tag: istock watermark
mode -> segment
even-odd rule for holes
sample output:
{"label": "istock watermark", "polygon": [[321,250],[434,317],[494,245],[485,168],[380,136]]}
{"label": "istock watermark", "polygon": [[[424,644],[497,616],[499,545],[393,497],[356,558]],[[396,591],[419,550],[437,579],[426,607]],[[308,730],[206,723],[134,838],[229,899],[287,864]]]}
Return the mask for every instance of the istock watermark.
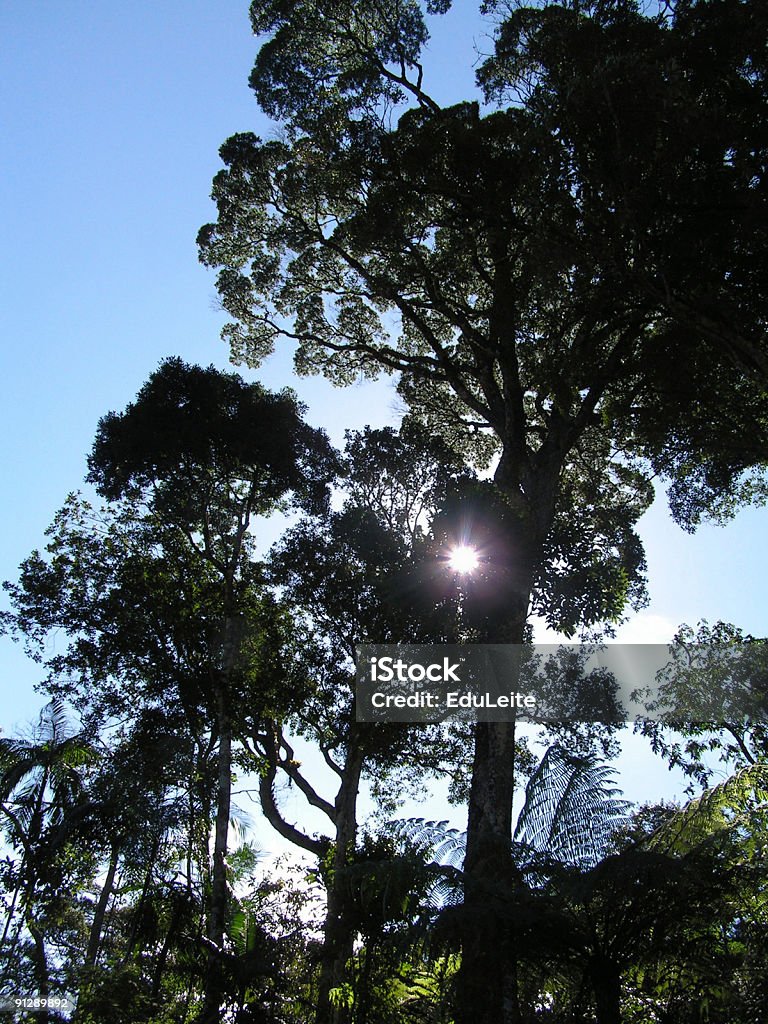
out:
{"label": "istock watermark", "polygon": [[387,656],[379,657],[375,656],[370,659],[370,677],[372,682],[390,683],[395,679],[399,682],[422,682],[426,680],[430,682],[453,682],[460,683],[460,677],[456,674],[460,666],[459,663],[451,664],[449,656],[444,657],[441,663],[433,663],[426,665],[419,662],[408,662],[399,657]]}
{"label": "istock watermark", "polygon": [[363,722],[438,722],[454,718],[481,721],[587,721],[624,722],[638,719],[714,722],[747,719],[768,721],[768,648],[764,641],[723,645],[684,644],[538,645],[361,645],[357,650],[357,720]]}

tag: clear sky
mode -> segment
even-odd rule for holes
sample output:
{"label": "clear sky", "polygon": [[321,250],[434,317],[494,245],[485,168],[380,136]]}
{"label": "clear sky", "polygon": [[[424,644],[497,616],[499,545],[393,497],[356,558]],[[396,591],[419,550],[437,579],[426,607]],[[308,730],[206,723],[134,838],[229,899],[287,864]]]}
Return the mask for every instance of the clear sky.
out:
{"label": "clear sky", "polygon": [[[177,354],[189,361],[227,367],[227,351],[218,336],[224,317],[216,305],[213,275],[197,264],[195,238],[198,227],[215,216],[209,197],[211,178],[219,167],[218,146],[234,131],[252,130],[267,137],[273,130],[260,115],[246,82],[258,46],[250,33],[245,0],[69,0],[6,0],[0,7],[0,81],[2,177],[0,212],[4,233],[0,282],[2,422],[0,579],[14,579],[21,559],[44,542],[43,533],[68,492],[80,486],[98,418],[110,409],[122,409],[163,356]],[[641,525],[648,552],[652,605],[624,634],[629,640],[664,640],[679,622],[721,618],[763,635],[768,604],[768,547],[765,543],[766,511],[748,509],[726,528],[704,527],[691,538],[671,523],[663,503],[657,503]],[[387,383],[338,391],[321,381],[293,379],[289,358],[276,355],[257,375],[269,387],[295,386],[309,406],[309,420],[341,440],[344,428],[397,421],[395,396]],[[473,19],[474,2],[462,0],[436,33],[430,63],[434,93],[444,101],[463,99],[472,87],[473,40],[487,50],[487,38]],[[0,725],[7,731],[31,717],[41,701],[31,690],[37,674],[5,637],[0,639]],[[654,774],[667,787],[665,772],[630,759],[623,766],[630,797]]]}

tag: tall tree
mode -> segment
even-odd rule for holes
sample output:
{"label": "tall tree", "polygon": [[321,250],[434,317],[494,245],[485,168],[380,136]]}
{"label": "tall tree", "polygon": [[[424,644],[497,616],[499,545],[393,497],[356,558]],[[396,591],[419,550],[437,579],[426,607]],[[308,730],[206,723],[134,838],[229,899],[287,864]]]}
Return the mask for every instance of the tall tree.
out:
{"label": "tall tree", "polygon": [[[763,438],[767,412],[764,384],[721,340],[730,316],[722,306],[713,332],[708,295],[718,310],[728,279],[753,274],[742,254],[760,241],[742,204],[762,218],[765,163],[753,135],[761,119],[736,116],[751,103],[764,114],[765,98],[757,34],[745,38],[744,12],[755,4],[718,4],[719,34],[704,31],[711,4],[684,0],[659,17],[646,16],[632,0],[534,5],[482,4],[500,18],[496,52],[480,70],[489,107],[468,102],[445,108],[430,95],[421,56],[428,36],[426,16],[447,12],[449,0],[283,3],[258,0],[250,5],[254,32],[265,36],[250,80],[261,106],[284,130],[278,141],[237,134],[221,148],[226,169],[213,182],[219,220],[200,232],[202,258],[220,269],[219,294],[235,322],[224,331],[236,359],[258,363],[282,335],[297,342],[297,368],[348,382],[360,373],[394,372],[413,412],[471,458],[497,453],[492,486],[478,512],[495,541],[488,596],[479,613],[474,638],[521,643],[532,606],[562,630],[617,617],[643,575],[642,551],[632,527],[650,500],[650,469],[631,460],[642,453],[675,476],[683,498],[704,478],[704,497],[734,496],[733,475],[705,476],[712,467],[748,469],[766,456],[759,442],[734,459],[733,391],[756,439]],[[513,950],[508,922],[494,916],[480,898],[490,879],[508,880],[515,725],[478,725],[469,808],[466,901],[475,929],[467,933],[460,979],[460,1023],[517,1020]],[[590,91],[608,93],[602,105],[620,111],[621,132],[592,159]],[[762,351],[761,302],[752,303],[739,283],[740,337]],[[711,228],[704,184],[717,178],[718,234],[728,234],[728,247],[697,243]],[[654,145],[623,147],[636,128],[646,144],[661,132],[676,169],[659,177]],[[720,75],[715,93],[695,89],[707,47],[716,49]],[[612,173],[623,189],[642,184],[639,220],[610,186]],[[691,358],[693,387],[666,385],[672,366]],[[717,110],[717,143],[701,145],[697,127]],[[586,67],[569,47],[581,32],[590,42]],[[695,293],[700,274],[721,284],[702,297]],[[648,67],[653,71],[655,104],[645,102]],[[572,119],[567,99],[586,81]],[[654,202],[660,194],[672,216],[658,217]],[[671,300],[664,281],[681,279]],[[679,295],[697,314],[679,310]],[[699,426],[713,421],[705,440]]]}
{"label": "tall tree", "polygon": [[[65,627],[71,638],[71,648],[50,667],[67,675],[80,671],[102,715],[155,707],[183,721],[204,762],[215,768],[213,862],[206,902],[208,963],[200,1021],[217,1020],[224,987],[224,938],[229,905],[226,859],[230,818],[235,727],[298,701],[302,691],[289,651],[289,625],[284,609],[267,592],[254,557],[253,520],[291,500],[318,510],[327,500],[326,483],[336,464],[324,434],[307,427],[291,394],[273,394],[240,378],[170,359],[161,364],[123,414],[110,414],[101,421],[89,464],[90,478],[112,505],[98,517],[84,502],[72,497],[54,525],[48,560],[35,553],[22,568],[21,583],[10,588],[20,627],[39,640],[53,626]],[[212,798],[206,787],[199,795],[204,805]]]}
{"label": "tall tree", "polygon": [[152,509],[179,530],[209,570],[216,574],[221,593],[218,620],[221,641],[216,665],[209,661],[210,703],[218,739],[218,772],[214,853],[208,935],[211,951],[205,1001],[200,1017],[201,1023],[217,1019],[223,988],[221,969],[227,905],[226,857],[231,797],[233,711],[243,702],[243,681],[256,670],[265,682],[276,669],[279,655],[269,649],[267,629],[254,630],[252,542],[249,532],[254,517],[273,511],[290,491],[306,505],[319,507],[327,500],[326,485],[334,460],[324,435],[304,424],[295,400],[287,393],[273,395],[257,385],[247,385],[238,377],[186,365],[179,359],[166,360],[122,415],[111,414],[101,421],[90,461],[90,478],[105,497],[144,493]]}
{"label": "tall tree", "polygon": [[659,359],[648,367],[645,381],[630,396],[637,443],[650,454],[658,471],[672,478],[671,507],[675,518],[689,530],[705,515],[728,518],[742,500],[765,499],[765,478],[744,471],[765,461],[768,437],[760,396],[768,379],[768,339],[765,328],[766,165],[768,150],[765,110],[765,39],[768,23],[763,5],[735,0],[712,3],[677,0],[650,17],[638,17],[638,5],[630,3],[516,6],[490,0],[485,7],[502,17],[494,53],[479,73],[485,89],[499,102],[520,97],[563,143],[573,181],[578,183],[581,210],[602,253],[615,260],[624,282],[659,311],[656,342]]}

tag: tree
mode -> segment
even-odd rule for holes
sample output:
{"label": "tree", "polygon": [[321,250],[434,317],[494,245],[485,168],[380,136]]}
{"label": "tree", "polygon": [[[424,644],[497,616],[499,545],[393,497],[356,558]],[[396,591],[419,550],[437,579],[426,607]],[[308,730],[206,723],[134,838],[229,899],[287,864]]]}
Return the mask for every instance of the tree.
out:
{"label": "tree", "polygon": [[[235,358],[258,363],[281,335],[297,342],[297,368],[347,382],[359,373],[394,372],[411,410],[472,459],[497,451],[490,514],[497,524],[497,602],[485,609],[485,638],[521,643],[531,606],[563,630],[617,617],[642,578],[643,556],[632,526],[650,501],[650,470],[632,459],[644,454],[675,477],[682,503],[734,494],[733,477],[710,468],[748,468],[766,456],[760,443],[733,457],[734,419],[762,438],[767,411],[763,382],[743,369],[748,348],[762,350],[761,303],[747,297],[753,264],[740,253],[754,250],[764,228],[761,154],[751,135],[765,112],[755,34],[745,35],[746,4],[731,24],[729,4],[717,7],[722,33],[701,32],[710,4],[676,3],[667,17],[646,16],[630,1],[521,8],[488,2],[483,9],[501,13],[496,52],[480,70],[490,109],[468,102],[443,109],[428,92],[421,55],[428,33],[424,15],[445,13],[450,3],[263,3],[250,6],[254,31],[267,36],[250,79],[261,107],[283,127],[282,139],[264,143],[252,134],[235,135],[220,150],[226,167],[213,182],[219,220],[199,233],[203,261],[222,268],[218,280],[222,302],[236,321],[225,330]],[[511,823],[514,728],[500,724],[478,726],[469,816],[467,901],[472,903],[475,876],[504,877]],[[464,948],[460,1021],[514,1020],[517,1015],[505,924],[497,920]],[[594,133],[586,132],[590,97],[600,87],[622,123],[618,141],[589,161]],[[721,344],[729,318],[723,291],[738,295],[742,360]],[[715,49],[721,74],[714,94],[679,83],[698,80],[706,48]],[[712,245],[693,244],[708,227],[705,182],[717,178],[719,211]],[[693,387],[664,386],[672,361],[690,360]],[[637,178],[644,221],[615,196]],[[715,141],[695,134],[721,101]],[[666,176],[647,142],[664,129]],[[588,64],[581,66],[570,43],[583,35],[590,43]],[[653,70],[656,104],[643,103],[648,69]],[[657,198],[668,199],[675,216],[653,216]],[[624,150],[636,131],[643,143]],[[745,196],[760,228],[744,211]],[[593,542],[585,560],[584,532]],[[665,280],[678,289],[670,302]],[[566,102],[576,90],[575,115]]]}
{"label": "tree", "polygon": [[211,704],[218,736],[218,774],[215,836],[208,937],[211,952],[205,1002],[200,1023],[216,1019],[222,992],[220,975],[227,903],[226,856],[231,794],[233,711],[242,702],[244,682],[254,671],[270,684],[284,667],[276,650],[271,650],[265,622],[254,627],[252,543],[247,532],[254,517],[274,510],[290,491],[307,505],[317,507],[327,500],[326,485],[334,462],[325,435],[306,426],[290,394],[272,395],[257,385],[246,385],[240,378],[190,366],[175,358],[164,363],[121,416],[112,414],[102,419],[89,463],[90,478],[105,497],[145,493],[152,509],[178,529],[205,566],[217,574],[220,589],[218,665],[209,663]]}
{"label": "tree", "polygon": [[493,56],[482,67],[480,77],[489,94],[501,102],[519,97],[562,139],[574,181],[582,191],[580,206],[602,251],[620,262],[623,280],[660,310],[656,343],[661,358],[632,397],[637,442],[649,448],[656,468],[672,479],[671,506],[676,519],[691,530],[703,515],[728,518],[741,500],[763,500],[766,483],[743,472],[766,458],[766,425],[759,399],[768,377],[768,350],[764,319],[766,206],[765,171],[768,142],[765,117],[765,12],[759,4],[727,0],[715,4],[677,0],[652,17],[640,17],[635,4],[509,6],[493,0],[485,6],[502,17]]}
{"label": "tree", "polygon": [[686,624],[679,628],[670,649],[671,657],[660,678],[654,718],[639,723],[637,729],[649,737],[654,751],[703,786],[708,784],[714,772],[712,761],[714,756],[730,770],[765,762],[768,736],[765,723],[767,654],[766,641],[747,635],[733,624],[718,622],[711,626],[702,621],[695,630]]}
{"label": "tree", "polygon": [[[460,472],[443,446],[413,425],[400,432],[368,429],[348,436],[341,481],[345,498],[341,508],[303,519],[287,531],[269,555],[269,573],[312,638],[310,661],[315,688],[292,716],[268,722],[250,736],[251,753],[262,774],[260,788],[262,807],[269,821],[287,839],[318,857],[327,899],[317,1005],[317,1022],[346,1021],[351,1008],[334,997],[350,986],[349,965],[352,961],[357,923],[350,879],[362,854],[358,848],[358,793],[362,780],[368,777],[381,804],[395,803],[402,789],[419,787],[425,770],[438,770],[455,747],[439,729],[404,729],[398,725],[370,727],[356,722],[355,683],[356,646],[370,641],[449,640],[456,621],[456,600],[435,604],[430,578],[434,560],[428,557],[427,529],[437,503]],[[274,792],[278,777],[285,777],[329,820],[329,835],[310,836],[284,819]],[[292,731],[317,747],[335,779],[329,793],[304,772],[293,751]]]}
{"label": "tree", "polygon": [[[200,1021],[217,1020],[224,981],[224,937],[229,907],[226,865],[235,731],[300,701],[306,684],[290,651],[291,628],[285,610],[267,591],[253,553],[252,521],[291,500],[318,510],[327,499],[326,483],[336,464],[324,434],[307,427],[291,394],[274,395],[237,377],[170,359],[161,364],[123,414],[110,414],[101,421],[89,464],[90,479],[112,504],[98,516],[84,502],[72,497],[53,526],[48,561],[36,553],[23,565],[20,584],[9,587],[17,611],[16,624],[39,641],[52,627],[63,627],[72,639],[69,650],[50,665],[65,678],[81,672],[80,701],[86,688],[101,716],[153,707],[182,722],[194,743],[205,780],[198,795],[206,824],[212,804],[215,821],[213,859],[206,900],[208,966]],[[209,789],[211,768],[216,774],[212,793]]]}
{"label": "tree", "polygon": [[[175,989],[180,977],[187,990],[195,984],[195,971],[183,971],[181,951],[185,943],[200,942],[207,865],[210,815],[203,821],[205,798],[200,791],[210,778],[209,765],[201,765],[194,740],[177,708],[175,715],[167,702],[164,710],[134,700],[132,711],[124,710],[120,727],[109,721],[101,735],[99,762],[86,781],[85,792],[89,807],[88,824],[77,844],[81,856],[87,849],[97,865],[92,883],[79,894],[88,922],[85,946],[72,951],[70,972],[78,995],[75,1020],[144,1020],[179,1003]],[[186,966],[197,965],[190,956]]]}

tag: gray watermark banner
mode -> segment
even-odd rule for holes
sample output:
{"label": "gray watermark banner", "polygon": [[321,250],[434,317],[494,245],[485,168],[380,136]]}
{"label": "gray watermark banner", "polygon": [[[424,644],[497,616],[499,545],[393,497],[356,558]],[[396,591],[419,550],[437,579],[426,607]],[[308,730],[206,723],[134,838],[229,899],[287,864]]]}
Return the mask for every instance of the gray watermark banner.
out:
{"label": "gray watermark banner", "polygon": [[356,715],[359,722],[400,722],[427,723],[451,720],[557,722],[571,721],[624,722],[636,720],[722,722],[768,720],[768,644],[763,640],[724,645],[686,644],[609,644],[600,646],[571,644],[509,645],[362,645],[357,648]]}

